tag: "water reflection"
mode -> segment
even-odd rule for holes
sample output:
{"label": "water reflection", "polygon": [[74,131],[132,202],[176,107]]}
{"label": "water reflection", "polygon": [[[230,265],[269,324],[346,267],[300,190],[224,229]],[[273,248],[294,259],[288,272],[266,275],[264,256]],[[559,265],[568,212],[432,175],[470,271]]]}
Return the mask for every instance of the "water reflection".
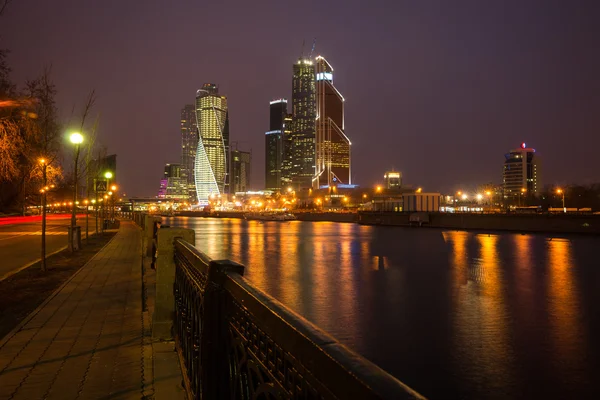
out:
{"label": "water reflection", "polygon": [[[600,397],[599,389],[591,383],[591,376],[600,376],[600,356],[591,341],[590,331],[600,331],[597,320],[582,317],[582,309],[592,316],[600,315],[600,292],[597,285],[581,286],[576,271],[596,271],[597,266],[590,254],[596,254],[600,240],[551,240],[540,235],[496,234],[364,226],[354,224],[314,223],[295,221],[283,223],[217,219],[175,218],[164,222],[172,226],[185,226],[196,230],[196,246],[214,258],[229,258],[246,265],[245,276],[257,286],[330,333],[343,343],[371,359],[426,396],[434,398],[535,398]],[[573,251],[573,242],[578,242],[577,252]]]}
{"label": "water reflection", "polygon": [[[557,365],[553,366],[561,371],[567,368],[570,372],[585,371],[586,350],[581,346],[587,342],[584,331],[580,329],[581,325],[577,318],[580,307],[574,285],[572,247],[570,240],[564,239],[554,239],[547,242],[548,255],[549,291],[549,318],[554,329],[550,329],[554,350],[557,354]],[[586,378],[576,373],[577,380],[569,383],[577,385]]]}

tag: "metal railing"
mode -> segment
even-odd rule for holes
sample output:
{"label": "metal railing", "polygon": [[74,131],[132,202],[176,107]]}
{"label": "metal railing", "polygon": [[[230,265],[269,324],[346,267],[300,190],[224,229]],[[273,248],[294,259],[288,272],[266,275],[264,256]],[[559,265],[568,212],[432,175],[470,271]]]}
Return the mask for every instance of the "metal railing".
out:
{"label": "metal railing", "polygon": [[419,394],[374,364],[339,343],[326,333],[276,300],[252,286],[243,276],[244,266],[228,260],[212,260],[185,241],[178,238],[175,242],[175,281],[174,285],[175,307],[174,331],[176,345],[184,372],[186,388],[191,398],[220,399],[389,399],[422,398]]}

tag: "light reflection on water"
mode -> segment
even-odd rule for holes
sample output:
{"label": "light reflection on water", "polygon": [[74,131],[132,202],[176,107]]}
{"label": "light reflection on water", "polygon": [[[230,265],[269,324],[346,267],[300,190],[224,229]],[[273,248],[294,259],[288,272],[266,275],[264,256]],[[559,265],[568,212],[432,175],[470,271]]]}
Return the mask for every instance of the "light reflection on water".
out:
{"label": "light reflection on water", "polygon": [[330,333],[342,342],[378,364],[426,396],[437,398],[530,398],[534,397],[557,398],[589,397],[600,394],[591,377],[600,376],[600,347],[591,338],[600,336],[600,277],[596,254],[600,241],[596,238],[551,239],[542,235],[498,234],[366,226],[325,222],[266,222],[225,219],[165,218],[164,224],[196,229],[196,246],[214,259],[229,258],[246,265],[245,276],[257,286]]}

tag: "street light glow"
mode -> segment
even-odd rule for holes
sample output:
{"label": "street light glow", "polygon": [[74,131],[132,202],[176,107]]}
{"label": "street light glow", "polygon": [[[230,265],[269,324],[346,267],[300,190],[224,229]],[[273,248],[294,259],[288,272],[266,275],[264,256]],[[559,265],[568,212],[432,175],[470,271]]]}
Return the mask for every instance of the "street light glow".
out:
{"label": "street light glow", "polygon": [[82,134],[78,132],[75,132],[70,135],[70,139],[71,143],[76,144],[80,144],[83,142],[83,138]]}
{"label": "street light glow", "polygon": [[113,176],[112,172],[108,171],[106,173],[105,171],[104,177],[107,179],[111,179]]}

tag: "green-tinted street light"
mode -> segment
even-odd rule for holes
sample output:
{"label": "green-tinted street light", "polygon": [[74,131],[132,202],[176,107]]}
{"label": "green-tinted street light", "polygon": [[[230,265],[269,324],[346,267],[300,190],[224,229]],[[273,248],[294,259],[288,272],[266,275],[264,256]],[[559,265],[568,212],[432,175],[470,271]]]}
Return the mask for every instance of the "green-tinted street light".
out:
{"label": "green-tinted street light", "polygon": [[70,139],[71,143],[76,144],[81,144],[83,141],[83,137],[79,132],[75,132],[70,135]]}
{"label": "green-tinted street light", "polygon": [[106,171],[108,172],[105,172],[104,176],[106,179],[110,179],[114,176],[113,175],[110,171]]}

